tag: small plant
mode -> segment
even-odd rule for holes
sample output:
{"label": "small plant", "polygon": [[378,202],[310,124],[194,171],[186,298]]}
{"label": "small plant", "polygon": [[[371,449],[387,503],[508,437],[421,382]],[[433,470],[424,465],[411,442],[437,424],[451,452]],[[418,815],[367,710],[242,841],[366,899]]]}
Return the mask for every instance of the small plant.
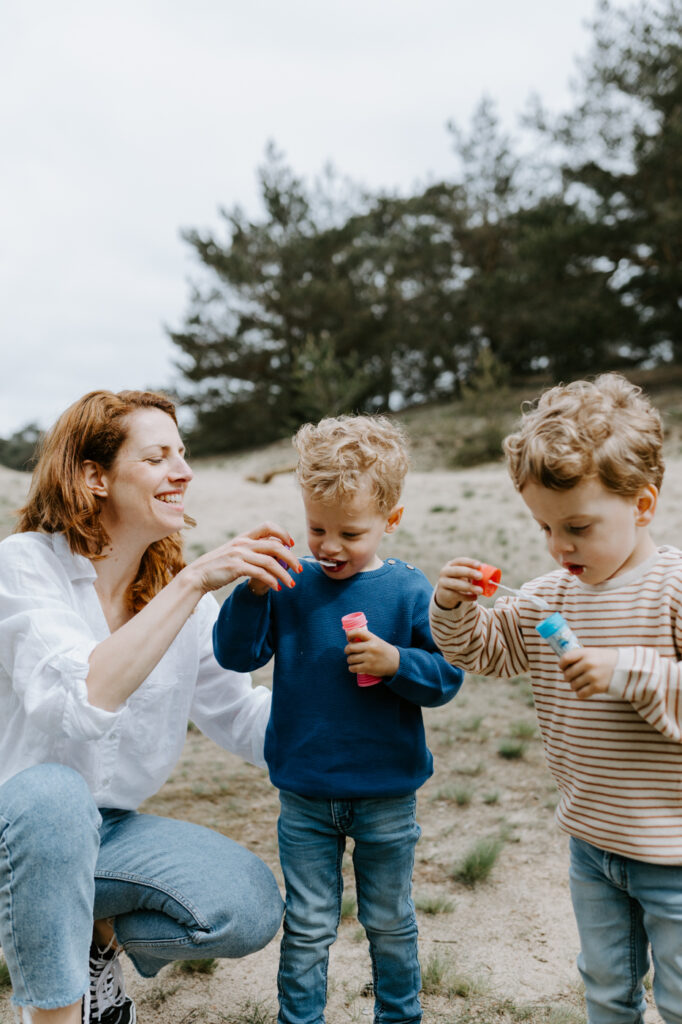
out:
{"label": "small plant", "polygon": [[463,786],[445,786],[439,788],[433,798],[435,801],[442,800],[455,803],[461,807],[465,807],[470,805],[473,794],[471,787]]}
{"label": "small plant", "polygon": [[523,741],[507,739],[503,739],[499,744],[497,750],[498,756],[508,760],[517,760],[523,758],[527,748],[527,744]]}
{"label": "small plant", "polygon": [[463,719],[458,725],[459,731],[469,733],[478,732],[483,721],[483,715],[476,715],[478,716],[473,716],[467,719]]}
{"label": "small plant", "polygon": [[474,886],[488,878],[503,846],[502,842],[498,839],[480,839],[463,858],[453,867],[451,874],[455,880],[470,886]]}
{"label": "small plant", "polygon": [[452,901],[441,893],[437,895],[429,895],[416,897],[414,901],[416,909],[424,914],[435,915],[441,913],[450,913],[454,909],[454,905]]}
{"label": "small plant", "polygon": [[182,973],[190,974],[194,975],[201,974],[209,975],[214,973],[218,966],[219,962],[218,958],[203,958],[192,960],[182,960],[177,962],[177,970]]}
{"label": "small plant", "polygon": [[559,1004],[550,1008],[547,1020],[547,1024],[585,1024],[585,1018],[582,1012],[568,1005],[563,1005]]}
{"label": "small plant", "polygon": [[489,805],[496,805],[499,801],[499,792],[493,791],[494,792],[487,793],[483,795],[483,800],[484,804]]}
{"label": "small plant", "polygon": [[0,960],[0,991],[11,987],[11,982],[8,967],[4,960]]}
{"label": "small plant", "polygon": [[453,770],[456,774],[463,775],[469,777],[475,777],[481,774],[483,770],[483,764],[480,762],[474,765],[468,765],[455,767]]}
{"label": "small plant", "polygon": [[446,995],[447,993],[445,982],[446,977],[450,968],[448,964],[437,954],[432,954],[422,968],[422,991],[427,995]]}
{"label": "small plant", "polygon": [[249,1000],[240,1005],[236,1015],[230,1014],[230,1016],[222,1018],[226,1023],[234,1024],[238,1021],[238,1024],[275,1024],[276,1014],[273,1008],[265,1001]]}
{"label": "small plant", "polygon": [[422,991],[427,995],[438,995],[450,997],[458,996],[464,998],[482,994],[485,990],[485,983],[478,979],[467,976],[456,971],[454,967],[437,954],[432,954],[422,969]]}
{"label": "small plant", "polygon": [[357,911],[357,905],[356,900],[351,894],[344,894],[342,897],[340,917],[344,922],[355,918]]}
{"label": "small plant", "polygon": [[166,978],[164,982],[154,985],[144,993],[141,997],[137,997],[141,1003],[153,1009],[157,1010],[172,996],[180,989],[180,984],[169,984]]}
{"label": "small plant", "polygon": [[518,721],[511,724],[510,729],[510,733],[513,738],[520,740],[529,740],[535,737],[537,733],[536,727],[534,723],[526,721]]}

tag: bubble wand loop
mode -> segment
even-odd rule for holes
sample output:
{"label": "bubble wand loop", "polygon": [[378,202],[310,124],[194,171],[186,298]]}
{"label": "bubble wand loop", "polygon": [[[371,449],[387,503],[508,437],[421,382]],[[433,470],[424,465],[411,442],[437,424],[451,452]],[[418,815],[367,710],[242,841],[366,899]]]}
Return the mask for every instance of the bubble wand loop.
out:
{"label": "bubble wand loop", "polygon": [[538,609],[545,611],[549,610],[549,605],[541,598],[531,594],[522,589],[516,589],[505,586],[499,582],[502,574],[500,569],[496,567],[485,563],[481,563],[478,568],[481,573],[481,579],[475,582],[482,588],[483,596],[492,596],[498,588],[514,595],[525,598]]}

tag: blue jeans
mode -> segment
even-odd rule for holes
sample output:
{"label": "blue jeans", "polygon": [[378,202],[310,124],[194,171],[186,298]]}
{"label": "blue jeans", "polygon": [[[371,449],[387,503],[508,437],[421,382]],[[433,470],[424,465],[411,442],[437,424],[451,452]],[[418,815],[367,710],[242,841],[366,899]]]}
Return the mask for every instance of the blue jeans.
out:
{"label": "blue jeans", "polygon": [[570,888],[581,944],[578,966],[585,984],[589,1024],[643,1024],[645,1008],[643,980],[649,968],[649,943],[655,970],[653,988],[657,1009],[666,1024],[682,1024],[682,866],[655,865],[606,852],[572,836],[570,843]]}
{"label": "blue jeans", "polygon": [[421,833],[415,819],[416,794],[394,798],[334,800],[313,799],[282,791],[280,795],[281,809],[278,827],[280,858],[286,885],[286,908],[278,978],[280,1024],[319,1024],[324,1021],[329,948],[335,938],[340,918],[343,885],[341,866],[347,835],[354,839],[353,859],[359,916],[369,941],[375,997],[375,1021],[408,1024],[422,1020],[419,993],[421,983],[417,944],[417,920],[411,896],[411,885],[415,845]]}
{"label": "blue jeans", "polygon": [[76,1003],[88,986],[88,957],[94,919],[113,918],[117,941],[125,948],[139,973],[150,978],[172,960],[211,957],[240,957],[263,947],[276,933],[281,919],[282,903],[274,876],[262,860],[222,835],[194,824],[126,811],[97,808],[83,779],[72,769],[53,763],[28,768],[0,786],[0,942],[9,968],[15,1004],[51,1009]]}

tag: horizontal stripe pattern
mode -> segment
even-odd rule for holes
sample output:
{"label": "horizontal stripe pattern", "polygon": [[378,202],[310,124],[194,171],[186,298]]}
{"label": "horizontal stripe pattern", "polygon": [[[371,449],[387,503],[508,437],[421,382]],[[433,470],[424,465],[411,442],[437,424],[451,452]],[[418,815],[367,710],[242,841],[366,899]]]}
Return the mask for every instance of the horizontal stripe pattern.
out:
{"label": "horizontal stripe pattern", "polygon": [[492,609],[470,602],[448,612],[431,603],[431,626],[434,638],[448,660],[472,673],[508,678],[529,672],[547,762],[561,793],[556,818],[564,830],[601,848],[651,863],[682,865],[682,551],[663,546],[656,557],[634,571],[598,587],[588,587],[561,569],[535,580],[525,588],[545,600],[553,611],[559,611],[585,646],[619,647],[618,661],[608,693],[580,701],[562,677],[556,656],[534,629],[546,615],[522,598],[500,597]]}

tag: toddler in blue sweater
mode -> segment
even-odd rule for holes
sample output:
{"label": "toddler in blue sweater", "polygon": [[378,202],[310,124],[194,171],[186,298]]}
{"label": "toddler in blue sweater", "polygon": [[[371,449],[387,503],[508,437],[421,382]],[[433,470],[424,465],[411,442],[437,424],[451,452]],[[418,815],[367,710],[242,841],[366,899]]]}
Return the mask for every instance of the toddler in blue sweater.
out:
{"label": "toddler in blue sweater", "polygon": [[[438,707],[452,698],[461,686],[462,672],[445,661],[432,640],[427,614],[432,587],[421,571],[395,558],[381,559],[377,553],[383,534],[396,531],[404,509],[398,504],[408,463],[405,435],[385,417],[341,416],[302,426],[294,440],[312,558],[286,560],[300,574],[283,588],[254,576],[234,590],[223,605],[213,633],[216,658],[224,667],[248,672],[275,658],[271,717],[266,731],[265,754],[272,782],[280,789],[279,849],[286,890],[286,909],[278,978],[280,1024],[321,1024],[325,1008],[328,953],[340,920],[342,884],[341,865],[347,837],[352,837],[359,919],[368,935],[374,982],[376,1021],[408,1024],[421,1020],[417,927],[411,889],[414,849],[420,833],[415,817],[416,791],[432,773],[432,755],[426,746],[421,707]],[[344,633],[340,618],[356,610],[365,612],[369,626]],[[376,685],[359,687],[355,677],[362,673],[381,678]]]}

